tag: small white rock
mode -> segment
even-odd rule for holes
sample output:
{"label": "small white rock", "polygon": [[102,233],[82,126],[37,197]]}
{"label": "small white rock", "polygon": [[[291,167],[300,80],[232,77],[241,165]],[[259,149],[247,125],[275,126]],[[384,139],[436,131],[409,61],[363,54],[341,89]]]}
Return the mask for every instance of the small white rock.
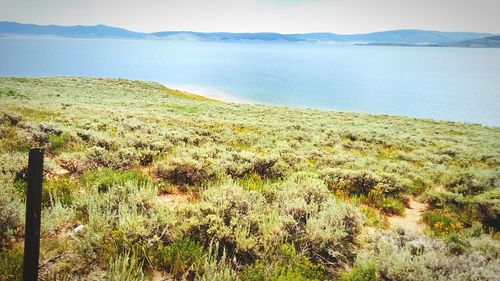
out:
{"label": "small white rock", "polygon": [[83,230],[84,226],[84,225],[81,224],[77,226],[73,231],[74,234],[78,234],[79,233]]}

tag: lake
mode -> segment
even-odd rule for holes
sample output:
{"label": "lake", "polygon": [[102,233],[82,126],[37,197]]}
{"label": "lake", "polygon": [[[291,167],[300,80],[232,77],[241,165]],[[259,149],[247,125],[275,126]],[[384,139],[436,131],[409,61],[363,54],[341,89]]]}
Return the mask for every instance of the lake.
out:
{"label": "lake", "polygon": [[302,43],[227,42],[204,42],[182,41],[27,38],[2,38],[0,42],[0,76],[71,76],[112,77],[156,81],[170,87],[197,92],[209,96],[227,100],[320,109],[388,114],[477,123],[490,126],[500,126],[500,49],[362,46]]}

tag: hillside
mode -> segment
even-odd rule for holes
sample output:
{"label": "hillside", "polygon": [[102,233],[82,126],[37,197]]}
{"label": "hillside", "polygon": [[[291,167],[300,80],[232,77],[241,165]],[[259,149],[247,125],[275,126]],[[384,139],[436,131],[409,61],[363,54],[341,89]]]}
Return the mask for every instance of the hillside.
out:
{"label": "hillside", "polygon": [[12,22],[0,22],[0,34],[11,35],[52,36],[78,38],[127,38],[134,39],[145,38],[144,34],[136,32],[129,31],[125,29],[111,27],[103,25],[89,26],[67,26],[47,25],[23,24]]}
{"label": "hillside", "polygon": [[488,37],[477,39],[463,41],[458,43],[454,44],[454,46],[461,47],[476,47],[481,48],[487,47],[492,48],[496,48],[500,47],[500,36],[491,36],[489,37]]}
{"label": "hillside", "polygon": [[419,30],[390,30],[392,31],[387,31],[362,34],[342,35],[327,33],[299,34],[293,35],[298,38],[311,40],[326,41],[352,42],[357,43],[401,44],[432,44],[445,45],[457,42],[481,38],[492,35],[485,33],[461,32],[446,32]]}
{"label": "hillside", "polygon": [[150,33],[131,32],[125,29],[102,25],[90,26],[66,26],[46,25],[24,24],[12,22],[0,22],[0,34],[14,36],[51,36],[77,38],[113,38],[136,39],[167,40],[178,40],[227,41],[235,42],[242,41],[310,42],[337,43],[372,43],[392,45],[401,44],[428,45],[448,45],[458,43],[463,41],[479,39],[493,35],[494,34],[467,32],[446,32],[419,30],[395,30],[362,34],[306,33],[308,34],[284,34],[268,32],[254,33],[242,33],[214,32],[210,33],[187,31],[165,31]]}
{"label": "hillside", "polygon": [[157,83],[116,79],[62,77],[58,78],[0,78],[0,280],[19,278],[21,270],[27,155],[30,146],[45,146],[46,150],[42,220],[41,279],[117,280],[126,276],[130,280],[374,280],[495,280],[500,272],[500,129],[467,124],[391,116],[224,103],[191,94],[168,89]]}

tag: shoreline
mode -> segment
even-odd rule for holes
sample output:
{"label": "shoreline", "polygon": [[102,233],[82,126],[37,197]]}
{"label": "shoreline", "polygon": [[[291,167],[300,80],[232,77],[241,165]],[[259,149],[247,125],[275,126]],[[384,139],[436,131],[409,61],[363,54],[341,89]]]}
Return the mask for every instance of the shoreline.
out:
{"label": "shoreline", "polygon": [[430,117],[403,115],[384,113],[380,113],[364,111],[345,110],[337,109],[320,108],[273,104],[268,104],[250,100],[248,100],[231,96],[225,93],[204,87],[190,85],[172,84],[169,85],[165,84],[161,84],[171,90],[179,91],[214,100],[219,101],[224,103],[235,104],[258,105],[305,110],[313,110],[326,112],[330,112],[374,115],[378,116],[401,117],[410,119],[423,120],[434,122],[454,123],[485,127],[497,129],[499,126],[470,122],[471,121],[444,119],[438,119]]}
{"label": "shoreline", "polygon": [[223,92],[212,89],[205,87],[192,85],[174,84],[161,84],[170,89],[184,92],[200,96],[207,98],[216,100],[227,103],[240,104],[259,104],[258,102],[242,98],[235,97]]}
{"label": "shoreline", "polygon": [[419,120],[425,120],[433,122],[440,122],[462,124],[498,129],[500,125],[494,124],[476,122],[457,119],[441,119],[433,117],[396,114],[347,109],[314,107],[293,105],[277,104],[270,104],[232,96],[224,92],[215,90],[208,87],[184,84],[165,84],[162,82],[144,79],[136,79],[120,77],[106,77],[84,76],[4,76],[0,75],[0,79],[5,78],[33,78],[37,79],[50,78],[76,78],[99,79],[121,79],[130,81],[149,82],[158,84],[162,86],[167,90],[178,92],[184,94],[200,97],[201,98],[223,103],[232,104],[267,106],[303,110],[307,110],[342,113],[362,114],[382,116],[399,117],[406,118],[410,120],[414,119]]}

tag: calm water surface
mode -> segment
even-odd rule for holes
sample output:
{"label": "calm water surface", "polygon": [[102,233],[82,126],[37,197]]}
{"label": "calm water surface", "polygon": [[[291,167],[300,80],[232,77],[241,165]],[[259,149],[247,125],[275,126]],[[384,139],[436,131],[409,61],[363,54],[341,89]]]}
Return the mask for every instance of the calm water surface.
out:
{"label": "calm water surface", "polygon": [[216,97],[270,104],[347,111],[378,113],[470,122],[493,126],[500,126],[500,49],[385,47],[372,47],[337,45],[285,43],[215,43],[178,41],[53,39],[0,38],[0,76],[71,76],[116,77],[156,81],[175,88],[198,90]]}

